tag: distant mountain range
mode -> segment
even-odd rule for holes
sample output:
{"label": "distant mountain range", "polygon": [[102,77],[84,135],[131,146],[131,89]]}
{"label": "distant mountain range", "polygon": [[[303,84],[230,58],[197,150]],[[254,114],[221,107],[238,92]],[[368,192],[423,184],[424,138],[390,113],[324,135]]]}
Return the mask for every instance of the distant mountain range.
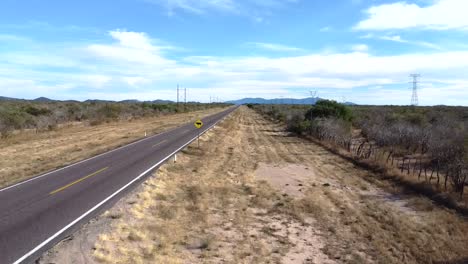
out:
{"label": "distant mountain range", "polygon": [[[288,98],[277,98],[273,99],[255,98],[245,98],[237,100],[228,101],[225,103],[237,104],[235,105],[248,104],[284,104],[305,105],[312,105],[316,103],[317,101],[324,100],[323,98],[315,97],[316,98],[309,97],[307,98],[300,99]],[[346,102],[343,104],[350,105],[355,105],[354,103],[350,102]]]}
{"label": "distant mountain range", "polygon": [[[26,99],[22,99],[7,97],[0,96],[0,101],[27,101],[44,103],[53,102],[80,102],[76,100],[56,100],[44,97],[40,97],[35,99],[30,100]],[[174,101],[166,100],[161,100],[159,99],[151,101],[140,101],[135,99],[132,99],[128,100],[118,101],[120,103],[141,103],[145,102],[157,104],[168,104],[175,103]],[[117,101],[105,100],[93,99],[89,99],[83,102],[91,103],[93,102],[98,103],[113,102],[117,102]],[[195,102],[189,102],[192,103],[197,103]]]}
{"label": "distant mountain range", "polygon": [[49,102],[53,102],[54,100],[44,97],[40,97],[38,98],[37,98],[31,101],[46,103]]}
{"label": "distant mountain range", "polygon": [[[245,104],[283,104],[306,105],[312,105],[319,101],[325,99],[317,97],[314,98],[311,97],[307,98],[300,99],[288,98],[278,98],[274,99],[254,98],[245,98],[237,100],[227,101],[223,103],[240,105]],[[13,98],[0,96],[0,101],[28,101],[45,103],[52,102],[80,102],[75,100],[63,100],[65,101],[51,99],[45,97],[41,97],[31,100]],[[141,101],[134,99],[130,99],[128,100],[118,101],[120,103],[142,103],[144,102],[158,104],[172,104],[176,102],[169,100],[163,100],[159,99],[151,101]],[[93,102],[98,103],[113,102],[117,101],[104,100],[90,100],[83,101],[89,103]],[[343,104],[350,105],[357,105],[351,102],[346,102]],[[198,103],[196,102],[188,102],[191,103]]]}
{"label": "distant mountain range", "polygon": [[0,96],[0,101],[16,101],[21,100],[23,99],[19,99],[7,97]]}

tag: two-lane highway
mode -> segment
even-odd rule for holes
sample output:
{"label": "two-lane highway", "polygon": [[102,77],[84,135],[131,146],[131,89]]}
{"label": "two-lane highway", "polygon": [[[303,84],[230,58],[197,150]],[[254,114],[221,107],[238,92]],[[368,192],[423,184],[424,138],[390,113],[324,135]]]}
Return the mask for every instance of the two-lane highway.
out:
{"label": "two-lane highway", "polygon": [[32,263],[47,249],[68,235],[95,216],[105,208],[120,198],[133,187],[140,183],[165,161],[196,139],[199,132],[202,134],[237,108],[230,108],[224,111],[202,119],[204,125],[199,131],[194,127],[193,123],[189,123],[170,131],[149,137],[114,150],[11,186],[0,190],[0,264],[17,263]]}

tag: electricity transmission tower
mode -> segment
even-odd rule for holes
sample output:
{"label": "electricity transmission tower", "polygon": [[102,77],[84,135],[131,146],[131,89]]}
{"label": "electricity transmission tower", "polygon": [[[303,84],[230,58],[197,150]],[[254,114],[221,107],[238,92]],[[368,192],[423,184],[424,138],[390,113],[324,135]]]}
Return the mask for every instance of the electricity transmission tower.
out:
{"label": "electricity transmission tower", "polygon": [[412,81],[413,85],[412,92],[411,105],[416,106],[418,105],[418,98],[417,91],[418,79],[420,76],[420,74],[411,74],[410,77],[414,80]]}
{"label": "electricity transmission tower", "polygon": [[317,102],[317,98],[316,100],[318,92],[317,90],[313,91],[309,91],[312,98],[312,99],[316,99],[315,102],[311,103],[313,104]]}

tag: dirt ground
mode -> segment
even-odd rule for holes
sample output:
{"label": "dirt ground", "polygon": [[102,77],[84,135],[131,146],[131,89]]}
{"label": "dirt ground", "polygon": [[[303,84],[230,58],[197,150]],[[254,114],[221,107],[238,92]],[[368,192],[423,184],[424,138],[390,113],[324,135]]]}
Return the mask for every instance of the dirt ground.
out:
{"label": "dirt ground", "polygon": [[112,122],[95,126],[89,126],[80,123],[62,127],[54,131],[43,132],[36,134],[32,131],[16,134],[9,138],[0,140],[0,188],[28,178],[104,152],[144,137],[145,132],[149,135],[158,133],[204,116],[220,112],[223,108],[214,108],[206,110],[162,116],[136,119],[131,121]]}
{"label": "dirt ground", "polygon": [[288,135],[281,127],[266,120],[252,110],[243,107],[202,137],[201,149],[192,145],[178,155],[177,163],[168,163],[136,190],[74,235],[45,254],[39,263],[333,263],[456,263],[468,258],[468,222],[454,212],[438,207],[425,198],[411,194],[403,194],[399,188],[381,180],[370,172],[358,167],[311,142]]}

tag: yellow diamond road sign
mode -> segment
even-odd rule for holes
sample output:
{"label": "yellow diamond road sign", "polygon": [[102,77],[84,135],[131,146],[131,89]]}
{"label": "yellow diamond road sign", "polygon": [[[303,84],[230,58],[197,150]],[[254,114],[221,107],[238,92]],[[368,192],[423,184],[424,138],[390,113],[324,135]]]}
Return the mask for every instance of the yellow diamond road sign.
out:
{"label": "yellow diamond road sign", "polygon": [[203,125],[203,122],[201,120],[197,120],[194,124],[196,128],[200,129]]}

